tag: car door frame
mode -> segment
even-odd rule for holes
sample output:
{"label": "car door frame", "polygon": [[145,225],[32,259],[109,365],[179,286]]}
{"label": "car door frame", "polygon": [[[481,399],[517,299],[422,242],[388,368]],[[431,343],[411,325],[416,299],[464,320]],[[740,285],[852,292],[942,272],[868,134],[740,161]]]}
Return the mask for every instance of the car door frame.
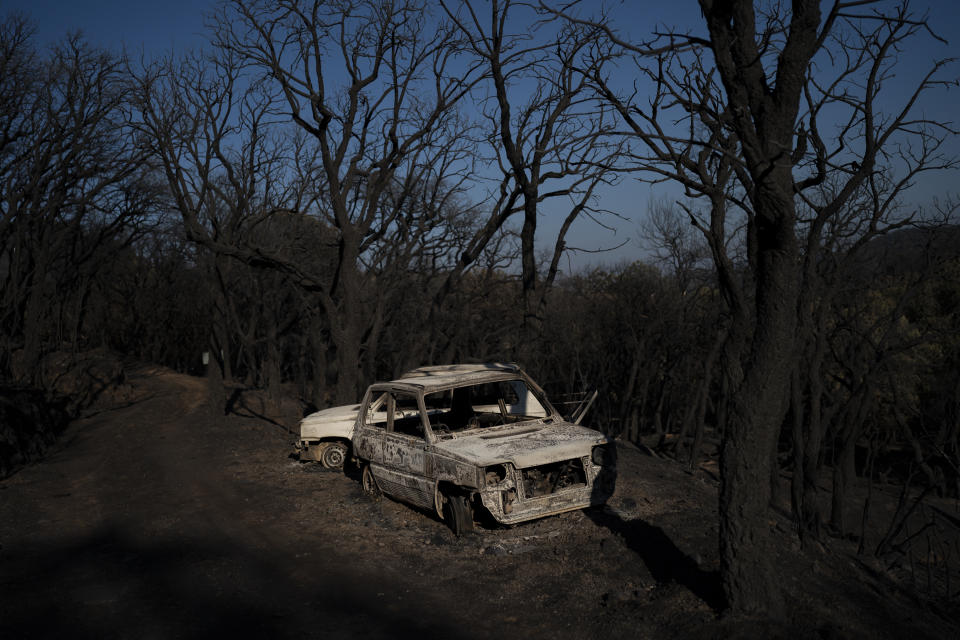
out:
{"label": "car door frame", "polygon": [[[371,462],[371,466],[379,486],[386,493],[404,501],[426,508],[431,508],[435,500],[435,481],[432,477],[431,433],[426,418],[422,393],[404,389],[388,389],[388,398],[387,425],[381,436],[382,442],[380,459],[375,463]],[[397,417],[396,396],[401,394],[411,397],[416,401],[417,413],[423,438],[395,431]]]}
{"label": "car door frame", "polygon": [[[355,455],[359,458],[373,465],[383,464],[383,436],[387,428],[387,424],[381,427],[368,424],[367,418],[371,403],[374,403],[379,394],[387,393],[387,403],[391,402],[388,390],[369,387],[360,408],[352,439]],[[387,422],[389,425],[389,405],[387,411]]]}

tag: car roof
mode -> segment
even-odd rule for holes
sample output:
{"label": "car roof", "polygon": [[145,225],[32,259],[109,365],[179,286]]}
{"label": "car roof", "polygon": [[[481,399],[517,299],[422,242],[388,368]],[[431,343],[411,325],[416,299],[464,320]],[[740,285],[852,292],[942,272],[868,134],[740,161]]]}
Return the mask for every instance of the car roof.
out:
{"label": "car roof", "polygon": [[474,363],[441,365],[425,366],[414,369],[404,374],[403,378],[444,375],[449,374],[463,374],[496,371],[520,372],[520,366],[514,363],[489,362],[485,363]]}
{"label": "car roof", "polygon": [[426,392],[460,385],[477,384],[487,381],[492,381],[521,376],[518,364],[492,362],[479,364],[459,364],[428,366],[418,368],[405,373],[399,378],[388,383],[381,383],[377,386],[390,385],[417,387],[421,388]]}

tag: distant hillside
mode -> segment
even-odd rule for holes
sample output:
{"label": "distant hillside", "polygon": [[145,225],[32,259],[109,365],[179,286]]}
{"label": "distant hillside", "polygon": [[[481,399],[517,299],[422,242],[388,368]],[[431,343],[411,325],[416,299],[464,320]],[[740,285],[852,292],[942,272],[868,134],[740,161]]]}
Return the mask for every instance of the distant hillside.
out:
{"label": "distant hillside", "polygon": [[905,228],[878,237],[870,242],[864,249],[865,254],[874,256],[881,261],[882,266],[887,269],[898,270],[915,270],[922,267],[929,260],[940,260],[960,257],[960,225],[949,225],[935,228]]}
{"label": "distant hillside", "polygon": [[932,264],[952,259],[960,258],[960,225],[946,225],[932,228],[904,228],[876,237],[864,246],[856,257],[853,276],[868,278],[884,275],[890,276],[921,271]]}

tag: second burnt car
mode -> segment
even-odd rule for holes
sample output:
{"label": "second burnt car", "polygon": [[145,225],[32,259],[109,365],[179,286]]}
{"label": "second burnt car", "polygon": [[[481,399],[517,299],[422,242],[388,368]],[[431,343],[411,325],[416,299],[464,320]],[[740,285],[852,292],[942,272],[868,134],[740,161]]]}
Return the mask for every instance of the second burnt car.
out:
{"label": "second burnt car", "polygon": [[360,466],[362,489],[369,494],[384,494],[435,511],[457,535],[473,528],[475,512],[485,508],[498,523],[511,524],[604,503],[615,490],[616,454],[612,439],[597,431],[566,421],[551,405],[540,388],[515,364],[490,363],[477,365],[451,365],[419,368],[396,380],[371,385],[360,404],[352,436],[352,454]]}

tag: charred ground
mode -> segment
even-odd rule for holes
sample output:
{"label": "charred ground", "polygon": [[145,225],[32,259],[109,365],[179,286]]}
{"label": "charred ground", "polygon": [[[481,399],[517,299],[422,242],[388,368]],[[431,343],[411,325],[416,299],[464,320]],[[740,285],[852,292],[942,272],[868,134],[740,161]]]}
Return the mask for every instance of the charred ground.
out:
{"label": "charred ground", "polygon": [[718,573],[716,483],[708,467],[691,474],[675,463],[626,444],[620,447],[618,488],[607,508],[566,514],[510,528],[485,527],[459,540],[434,516],[388,499],[368,500],[351,474],[327,472],[290,458],[299,406],[271,407],[256,394],[237,392],[226,417],[209,411],[204,380],[144,366],[131,374],[126,401],[106,406],[71,424],[49,457],[0,482],[0,632],[2,637],[208,637],[211,633],[266,637],[431,637],[447,633],[466,638],[508,633],[523,637],[955,637],[959,630],[947,612],[912,596],[886,567],[856,554],[856,542],[836,540],[801,551],[786,511],[769,522],[779,542],[777,562],[791,602],[791,619],[773,621],[724,617]]}

